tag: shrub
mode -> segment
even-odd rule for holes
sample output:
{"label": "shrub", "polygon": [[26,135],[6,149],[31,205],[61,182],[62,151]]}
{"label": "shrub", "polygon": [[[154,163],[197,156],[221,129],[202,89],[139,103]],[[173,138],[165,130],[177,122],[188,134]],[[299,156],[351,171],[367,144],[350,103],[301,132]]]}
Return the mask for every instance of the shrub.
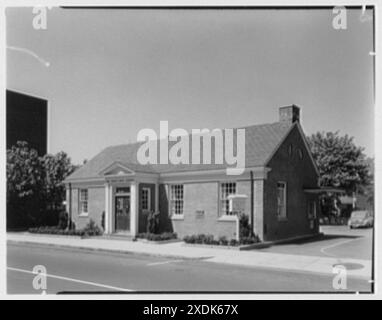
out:
{"label": "shrub", "polygon": [[231,247],[232,246],[237,246],[238,245],[238,241],[235,239],[231,239],[229,243]]}
{"label": "shrub", "polygon": [[240,244],[252,244],[260,242],[259,238],[257,237],[259,236],[250,236],[248,237],[244,237],[240,239]]}
{"label": "shrub", "polygon": [[224,236],[223,236],[219,238],[219,244],[222,245],[228,245],[228,241],[226,237]]}
{"label": "shrub", "polygon": [[76,236],[81,236],[84,234],[83,230],[68,230],[60,229],[57,227],[38,227],[36,228],[31,228],[28,230],[30,233],[47,234],[63,235]]}
{"label": "shrub", "polygon": [[158,233],[159,227],[159,212],[150,211],[147,218],[147,233],[156,234]]}
{"label": "shrub", "polygon": [[103,211],[101,215],[101,226],[104,231],[105,229],[105,211]]}
{"label": "shrub", "polygon": [[160,234],[146,233],[141,233],[137,235],[137,238],[146,239],[150,241],[164,241],[178,238],[176,233],[169,232],[165,232]]}
{"label": "shrub", "polygon": [[219,240],[214,239],[213,235],[198,234],[196,235],[189,235],[184,237],[183,239],[185,243],[194,244],[220,245],[223,246],[236,246],[241,245],[252,244],[260,242],[260,240],[257,236],[253,236],[243,237],[239,242],[235,239],[228,240],[227,238],[223,236],[218,239]]}
{"label": "shrub", "polygon": [[251,228],[248,215],[244,214],[240,214],[239,217],[239,235],[240,239],[242,238],[251,236]]}
{"label": "shrub", "polygon": [[62,229],[56,226],[54,227],[46,226],[34,228],[30,228],[28,231],[31,233],[46,234],[65,235],[72,236],[95,236],[102,235],[103,231],[97,226],[93,220],[90,220],[90,221],[86,226],[84,229],[77,229],[79,230],[73,229]]}
{"label": "shrub", "polygon": [[192,235],[188,236],[186,236],[183,238],[184,242],[194,244],[192,243],[196,243],[196,236]]}
{"label": "shrub", "polygon": [[183,238],[184,242],[194,244],[198,244],[217,245],[223,245],[228,246],[229,242],[226,237],[221,237],[218,239],[214,239],[213,235],[198,234],[196,235],[192,235],[186,236]]}
{"label": "shrub", "polygon": [[82,231],[84,232],[84,235],[92,236],[96,236],[104,234],[103,233],[102,229],[94,222],[91,218],[89,222]]}
{"label": "shrub", "polygon": [[66,229],[68,227],[68,223],[69,219],[68,214],[66,211],[61,211],[59,215],[59,219],[58,226],[59,229]]}

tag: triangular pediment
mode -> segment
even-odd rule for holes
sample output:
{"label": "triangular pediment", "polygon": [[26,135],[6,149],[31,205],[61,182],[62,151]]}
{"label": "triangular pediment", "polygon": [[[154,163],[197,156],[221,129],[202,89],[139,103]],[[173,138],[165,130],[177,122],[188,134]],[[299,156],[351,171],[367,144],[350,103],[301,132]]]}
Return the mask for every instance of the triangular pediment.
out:
{"label": "triangular pediment", "polygon": [[136,173],[130,169],[126,166],[120,163],[116,162],[106,168],[100,172],[101,175],[108,176],[117,176],[132,175]]}

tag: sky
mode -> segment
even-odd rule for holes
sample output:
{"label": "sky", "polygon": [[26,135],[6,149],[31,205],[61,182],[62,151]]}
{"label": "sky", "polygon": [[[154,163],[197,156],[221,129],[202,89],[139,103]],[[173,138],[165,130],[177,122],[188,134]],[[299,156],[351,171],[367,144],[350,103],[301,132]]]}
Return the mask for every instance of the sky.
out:
{"label": "sky", "polygon": [[[363,147],[368,156],[374,156],[373,58],[370,54],[373,49],[373,21],[360,18],[361,10],[347,10],[347,29],[335,30],[332,24],[335,14],[330,10],[183,10],[73,9],[53,8],[47,11],[47,30],[33,29],[33,8],[6,8],[7,88],[47,99],[49,106],[49,153],[65,151],[77,164],[91,158],[107,146],[135,142],[140,129],[151,128],[159,133],[159,120],[168,120],[170,129],[230,128],[278,121],[278,107],[296,103],[301,109],[301,123],[306,135],[321,131],[338,131],[355,137],[355,143]],[[33,52],[38,58],[19,50],[12,50],[12,46]],[[41,61],[49,62],[48,68]]]}

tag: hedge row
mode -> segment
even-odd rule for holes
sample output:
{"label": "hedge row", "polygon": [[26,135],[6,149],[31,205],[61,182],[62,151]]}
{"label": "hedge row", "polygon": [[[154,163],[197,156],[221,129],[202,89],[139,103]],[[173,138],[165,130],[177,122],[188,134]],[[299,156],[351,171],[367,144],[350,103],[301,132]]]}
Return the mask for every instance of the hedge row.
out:
{"label": "hedge row", "polygon": [[41,227],[31,228],[28,230],[30,233],[43,234],[66,235],[71,236],[98,236],[103,234],[103,230],[95,224],[93,220],[89,220],[91,221],[82,229],[63,229],[59,227],[55,226],[54,227],[46,226]]}
{"label": "hedge row", "polygon": [[231,239],[229,240],[225,237],[224,236],[219,238],[220,239],[215,239],[213,235],[197,234],[199,235],[195,235],[185,236],[183,240],[187,243],[194,244],[218,245],[227,246],[236,246],[246,244],[251,244],[258,243],[260,242],[258,237],[257,236],[251,237],[242,237],[239,242],[235,239]]}
{"label": "hedge row", "polygon": [[165,233],[158,234],[150,233],[140,233],[135,237],[142,239],[146,239],[150,241],[164,241],[178,238],[176,233],[169,232],[165,232]]}

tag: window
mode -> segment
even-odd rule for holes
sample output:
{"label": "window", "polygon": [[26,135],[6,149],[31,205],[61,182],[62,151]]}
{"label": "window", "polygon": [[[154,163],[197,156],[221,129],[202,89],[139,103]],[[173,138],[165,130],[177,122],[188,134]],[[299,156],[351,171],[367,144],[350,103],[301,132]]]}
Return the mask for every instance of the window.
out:
{"label": "window", "polygon": [[150,203],[151,205],[150,196],[150,188],[142,188],[141,193],[141,206],[142,210],[150,211],[151,208]]}
{"label": "window", "polygon": [[278,182],[277,185],[277,214],[278,218],[282,219],[286,219],[287,218],[286,201],[286,182]]}
{"label": "window", "polygon": [[308,218],[311,219],[315,219],[316,217],[316,202],[314,200],[310,200],[308,203]]}
{"label": "window", "polygon": [[80,189],[79,192],[79,204],[80,214],[88,214],[88,190],[86,189]]}
{"label": "window", "polygon": [[117,187],[115,193],[118,194],[130,194],[130,187]]}
{"label": "window", "polygon": [[170,212],[171,216],[178,216],[183,215],[184,194],[184,186],[179,184],[175,185],[170,185]]}
{"label": "window", "polygon": [[229,203],[228,196],[232,194],[236,194],[236,183],[230,182],[228,183],[222,183],[220,189],[220,193],[221,211],[221,215],[230,215],[233,213],[230,213],[229,208]]}

